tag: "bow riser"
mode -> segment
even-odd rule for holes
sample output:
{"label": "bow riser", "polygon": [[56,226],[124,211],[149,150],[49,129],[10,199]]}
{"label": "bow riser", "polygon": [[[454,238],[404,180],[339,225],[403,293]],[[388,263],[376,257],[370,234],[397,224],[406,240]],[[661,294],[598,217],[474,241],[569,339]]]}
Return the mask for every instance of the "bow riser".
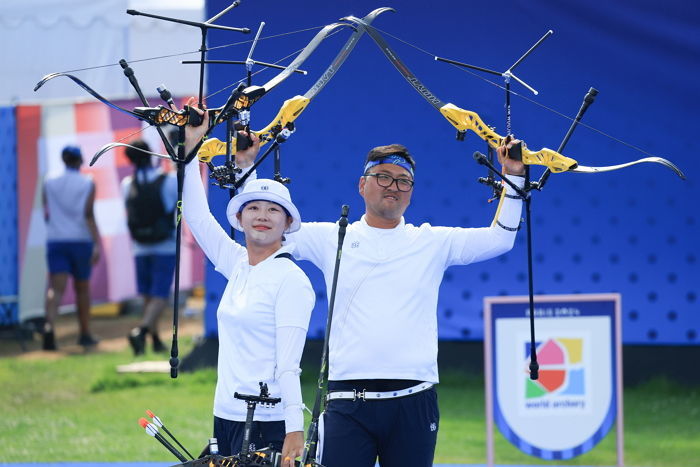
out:
{"label": "bow riser", "polygon": [[273,120],[264,128],[255,133],[261,138],[261,145],[275,138],[275,128],[284,128],[288,123],[292,123],[303,112],[310,102],[310,99],[297,95],[290,99],[286,100]]}
{"label": "bow riser", "polygon": [[110,101],[101,95],[81,80],[75,76],[67,73],[52,73],[45,76],[35,85],[34,90],[35,92],[43,86],[47,82],[55,78],[62,76],[70,79],[89,94],[110,107],[114,109],[122,112],[141,120],[152,123],[143,117]]}
{"label": "bow riser", "polygon": [[[495,132],[487,125],[481,119],[477,113],[462,109],[450,103],[443,105],[439,110],[445,118],[456,128],[460,131],[464,131],[471,130],[488,143],[488,145],[495,149],[502,145],[504,138]],[[542,165],[547,167],[553,172],[557,173],[569,171],[578,166],[577,161],[568,157],[562,155],[557,152],[547,148],[543,148],[538,151],[530,151],[523,142],[522,147],[522,163],[530,165]]]}
{"label": "bow riser", "polygon": [[[304,110],[308,105],[310,100],[302,96],[296,96],[286,100],[276,116],[265,128],[253,132],[261,139],[261,146],[270,141],[275,139],[277,131],[274,130],[284,128],[289,123],[293,122]],[[203,143],[197,155],[200,162],[208,163],[216,156],[226,154],[226,144],[215,138],[211,138]],[[232,146],[236,146],[236,138],[232,138]]]}

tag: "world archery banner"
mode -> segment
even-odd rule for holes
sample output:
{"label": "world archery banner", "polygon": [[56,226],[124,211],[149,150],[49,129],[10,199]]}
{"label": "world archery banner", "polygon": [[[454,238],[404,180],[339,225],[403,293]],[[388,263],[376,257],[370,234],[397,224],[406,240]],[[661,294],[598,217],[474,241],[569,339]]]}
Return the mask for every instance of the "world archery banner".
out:
{"label": "world archery banner", "polygon": [[620,294],[596,294],[592,295],[556,295],[535,297],[536,354],[539,365],[539,378],[531,381],[529,373],[530,351],[529,297],[485,297],[485,356],[487,423],[487,455],[490,466],[494,463],[493,422],[505,438],[524,453],[547,460],[569,459],[589,451],[605,437],[617,419],[618,465],[622,465],[622,424]]}

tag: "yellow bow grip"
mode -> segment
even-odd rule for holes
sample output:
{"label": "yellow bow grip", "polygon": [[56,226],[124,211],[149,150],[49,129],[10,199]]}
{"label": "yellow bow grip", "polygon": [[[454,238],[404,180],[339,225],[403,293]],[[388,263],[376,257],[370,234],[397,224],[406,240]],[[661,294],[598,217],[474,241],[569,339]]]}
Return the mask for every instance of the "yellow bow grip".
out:
{"label": "yellow bow grip", "polygon": [[[304,96],[297,95],[285,101],[275,117],[266,127],[258,131],[252,131],[261,139],[261,146],[274,138],[273,129],[278,126],[283,127],[297,118],[309,104],[310,100]],[[203,143],[198,152],[198,157],[201,162],[210,162],[213,157],[226,154],[226,144],[215,138],[211,138]],[[236,138],[233,138],[231,142],[233,148],[236,144]]]}
{"label": "yellow bow grip", "polygon": [[[495,132],[487,125],[483,122],[477,113],[462,109],[450,103],[441,106],[440,111],[450,123],[460,131],[472,130],[481,138],[485,140],[490,146],[496,149],[502,144],[504,138]],[[553,172],[558,173],[567,171],[576,168],[578,165],[577,161],[548,148],[543,148],[538,151],[530,151],[523,141],[522,154],[522,163],[530,165],[542,165],[547,167]]]}

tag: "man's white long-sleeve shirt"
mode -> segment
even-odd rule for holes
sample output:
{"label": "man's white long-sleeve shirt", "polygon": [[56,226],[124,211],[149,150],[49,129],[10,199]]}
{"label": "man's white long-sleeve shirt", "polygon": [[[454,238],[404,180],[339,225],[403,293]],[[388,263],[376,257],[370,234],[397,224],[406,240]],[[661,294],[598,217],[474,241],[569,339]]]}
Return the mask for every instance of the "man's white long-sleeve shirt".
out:
{"label": "man's white long-sleeve shirt", "polygon": [[[438,382],[437,355],[437,305],[439,288],[445,269],[453,265],[464,265],[489,259],[512,249],[520,220],[521,200],[505,197],[502,202],[497,221],[489,228],[434,227],[426,223],[419,226],[404,223],[403,217],[398,226],[392,229],[373,228],[367,224],[364,217],[348,226],[343,246],[330,339],[329,379],[334,380],[373,379],[402,379]],[[309,260],[322,270],[330,293],[338,243],[338,225],[334,223],[303,223],[301,230],[286,237],[294,246],[294,257]],[[512,177],[513,182],[523,184],[522,177]],[[509,187],[506,194],[515,195]]]}

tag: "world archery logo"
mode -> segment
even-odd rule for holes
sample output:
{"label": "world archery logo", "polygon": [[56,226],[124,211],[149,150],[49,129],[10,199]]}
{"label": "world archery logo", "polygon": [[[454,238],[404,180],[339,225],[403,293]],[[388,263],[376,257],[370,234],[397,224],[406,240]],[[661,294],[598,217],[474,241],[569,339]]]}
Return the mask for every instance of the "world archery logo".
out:
{"label": "world archery logo", "polygon": [[[559,337],[548,339],[537,344],[537,359],[540,366],[538,380],[531,380],[528,373],[525,377],[525,407],[529,409],[541,409],[558,408],[583,409],[585,405],[585,369],[583,355],[584,338],[563,338]],[[525,368],[529,363],[529,343],[525,348]]]}

